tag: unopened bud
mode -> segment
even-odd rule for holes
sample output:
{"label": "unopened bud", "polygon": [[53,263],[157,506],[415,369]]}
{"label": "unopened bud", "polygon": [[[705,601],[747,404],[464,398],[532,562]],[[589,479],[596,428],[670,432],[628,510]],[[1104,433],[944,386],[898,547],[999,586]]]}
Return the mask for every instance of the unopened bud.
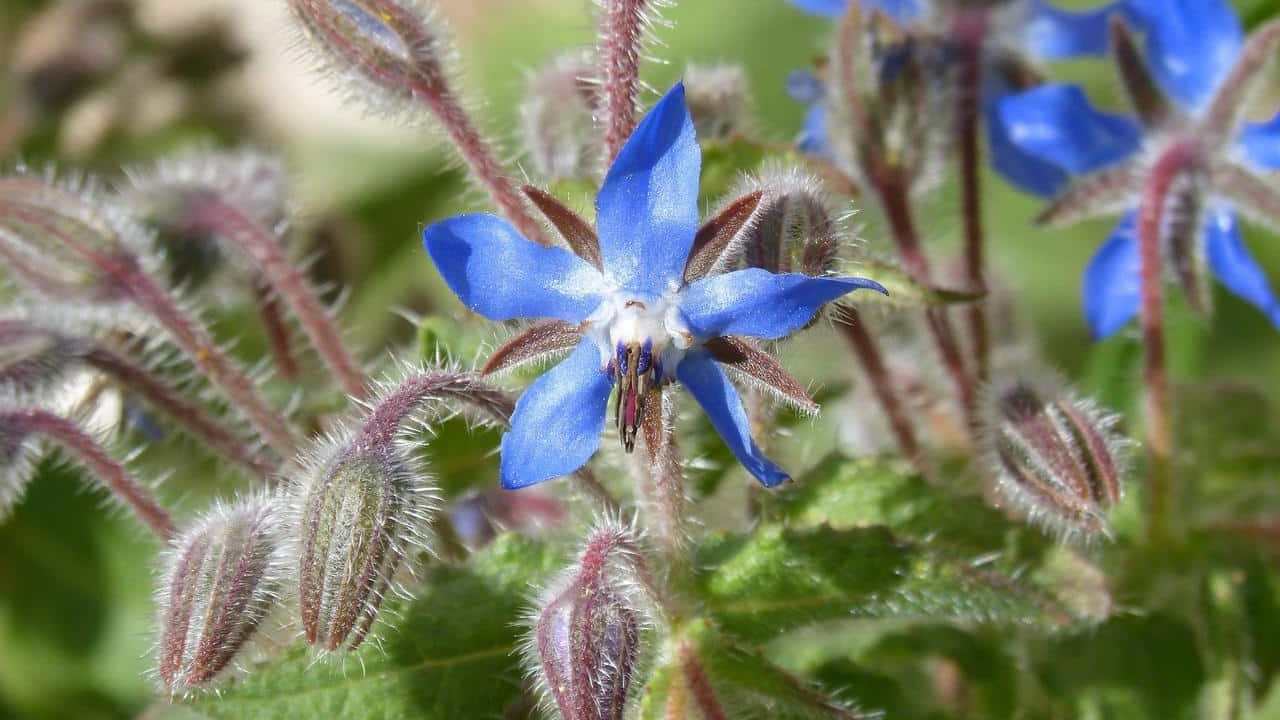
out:
{"label": "unopened bud", "polygon": [[0,414],[0,521],[6,518],[14,506],[22,497],[32,478],[37,451],[36,438],[28,428],[16,423],[2,421],[4,416]]}
{"label": "unopened bud", "polygon": [[228,671],[279,601],[283,566],[280,553],[280,512],[269,498],[251,498],[211,512],[174,540],[166,561],[159,591],[159,621],[158,674],[168,692],[178,694],[211,685]]}
{"label": "unopened bud", "polygon": [[987,403],[986,454],[1000,497],[1027,517],[1066,539],[1079,535],[1087,539],[1107,533],[1107,513],[1121,498],[1127,443],[1114,429],[1118,418],[1102,411],[1091,401],[1082,399],[1053,381],[1037,382],[1019,380],[992,388]]}
{"label": "unopened bud", "polygon": [[90,189],[62,187],[31,175],[16,175],[0,178],[0,255],[14,280],[56,302],[116,303],[125,300],[132,291],[128,281],[141,269],[138,247],[147,241],[146,231],[118,208],[104,201]]}
{"label": "unopened bud", "polygon": [[866,185],[887,169],[899,174],[913,192],[928,190],[940,177],[951,126],[950,77],[951,65],[946,44],[934,36],[909,34],[879,12],[869,12],[852,3],[841,21],[831,54],[830,91],[826,94],[828,135],[832,155],[839,166]]}
{"label": "unopened bud", "polygon": [[312,47],[316,50],[326,71],[351,82],[352,96],[375,110],[398,110],[398,106],[419,96],[437,96],[447,91],[446,57],[451,51],[440,36],[439,23],[421,0],[289,0],[289,6]]}
{"label": "unopened bud", "polygon": [[740,184],[735,193],[759,192],[763,195],[754,224],[747,229],[743,251],[747,264],[777,273],[798,272],[814,276],[829,275],[835,268],[843,232],[836,207],[818,179],[796,168],[778,164],[767,164],[758,175],[749,177]]}
{"label": "unopened bud", "polygon": [[353,442],[340,445],[330,458],[315,465],[307,480],[295,486],[293,501],[295,513],[300,613],[307,643],[328,651],[355,649],[363,643],[377,617],[387,591],[414,545],[420,545],[430,499],[421,473],[412,471],[410,463],[390,442],[364,448]]}
{"label": "unopened bud", "polygon": [[607,527],[593,533],[577,563],[544,597],[533,623],[530,653],[538,665],[537,675],[564,720],[619,720],[623,717],[640,656],[641,613],[633,601],[634,589],[629,585],[627,559],[633,551],[629,545],[629,533],[619,528]]}
{"label": "unopened bud", "polygon": [[594,123],[596,107],[596,89],[593,83],[595,67],[581,52],[561,56],[529,78],[527,93],[520,107],[520,128],[522,144],[534,170],[548,181],[589,177],[598,163],[599,148]]}
{"label": "unopened bud", "polygon": [[700,141],[725,139],[748,130],[750,104],[748,86],[745,71],[741,66],[723,64],[707,66],[691,65],[686,69],[684,80],[687,103],[694,123],[697,136]]}
{"label": "unopened bud", "polygon": [[151,167],[127,170],[129,184],[121,193],[121,198],[140,220],[155,231],[156,248],[166,259],[172,284],[180,286],[200,286],[221,265],[225,256],[239,257],[238,253],[225,253],[219,245],[220,238],[204,215],[211,201],[234,208],[266,228],[279,226],[286,217],[287,177],[282,163],[276,158],[250,149],[231,152],[201,152],[164,160]]}

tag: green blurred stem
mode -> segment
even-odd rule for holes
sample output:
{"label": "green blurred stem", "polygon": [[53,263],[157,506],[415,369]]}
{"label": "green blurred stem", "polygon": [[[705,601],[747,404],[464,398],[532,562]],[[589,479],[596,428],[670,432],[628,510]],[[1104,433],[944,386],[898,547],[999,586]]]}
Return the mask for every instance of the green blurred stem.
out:
{"label": "green blurred stem", "polygon": [[[983,45],[987,34],[988,8],[982,7],[958,13],[953,31],[960,48],[961,78],[957,102],[957,124],[964,231],[964,265],[969,292],[986,293],[985,262],[985,238],[982,217],[979,128],[979,106],[983,77]],[[969,325],[978,381],[984,383],[988,375],[990,344],[985,302],[975,302],[968,307]]]}
{"label": "green blurred stem", "polygon": [[1177,179],[1195,163],[1196,152],[1189,143],[1176,143],[1165,150],[1154,163],[1141,199],[1138,222],[1138,236],[1141,270],[1141,328],[1144,346],[1143,378],[1145,387],[1145,426],[1149,481],[1148,534],[1151,542],[1160,542],[1169,537],[1176,492],[1174,486],[1175,479],[1171,460],[1172,438],[1170,399],[1171,393],[1165,359],[1164,308],[1161,249],[1161,236],[1170,192]]}

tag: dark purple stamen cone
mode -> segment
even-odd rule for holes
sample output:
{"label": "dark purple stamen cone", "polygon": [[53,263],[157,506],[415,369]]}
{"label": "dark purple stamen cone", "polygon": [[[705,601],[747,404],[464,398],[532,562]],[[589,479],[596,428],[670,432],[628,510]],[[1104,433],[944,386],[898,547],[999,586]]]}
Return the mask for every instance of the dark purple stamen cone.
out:
{"label": "dark purple stamen cone", "polygon": [[209,685],[225,673],[277,603],[281,579],[278,509],[267,499],[256,498],[215,510],[174,541],[159,588],[159,618],[160,626],[158,675],[170,693],[182,693]]}
{"label": "dark purple stamen cone", "polygon": [[1019,381],[998,389],[989,399],[987,454],[1001,497],[1033,520],[1067,538],[1078,534],[1088,538],[1107,533],[1106,512],[1121,500],[1125,442],[1114,430],[1116,419],[1098,409],[1093,403],[1046,383],[1037,384]]}
{"label": "dark purple stamen cone", "polygon": [[620,720],[624,715],[630,688],[639,659],[640,614],[629,600],[629,591],[614,578],[610,566],[613,552],[629,553],[618,546],[619,534],[607,530],[594,536],[562,589],[551,594],[536,617],[533,635],[533,648],[547,693],[565,720]]}

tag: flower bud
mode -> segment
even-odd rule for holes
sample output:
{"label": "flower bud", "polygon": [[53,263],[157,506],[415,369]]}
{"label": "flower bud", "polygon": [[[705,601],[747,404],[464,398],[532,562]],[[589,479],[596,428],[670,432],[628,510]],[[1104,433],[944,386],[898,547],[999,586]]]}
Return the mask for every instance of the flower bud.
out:
{"label": "flower bud", "polygon": [[417,96],[438,96],[447,92],[446,58],[452,52],[440,36],[438,22],[421,0],[289,0],[289,7],[306,37],[308,46],[315,49],[325,70],[345,81],[353,98],[376,110],[388,110],[394,114]]}
{"label": "flower bud", "polygon": [[749,121],[749,95],[746,74],[741,66],[722,64],[709,66],[691,65],[687,67],[684,78],[687,103],[694,123],[697,136],[700,141],[728,139],[731,135],[746,132]]}
{"label": "flower bud", "polygon": [[212,511],[175,539],[167,556],[158,595],[159,615],[158,675],[169,693],[183,693],[207,686],[225,674],[276,605],[281,588],[283,566],[280,553],[280,513],[270,498],[254,497]]}
{"label": "flower bud", "polygon": [[368,447],[351,441],[343,444],[326,460],[316,464],[306,481],[295,486],[293,494],[301,619],[306,640],[311,645],[329,651],[356,649],[364,642],[377,616],[386,593],[413,546],[422,544],[423,523],[431,502],[420,473],[412,471],[410,462],[390,442]]}
{"label": "flower bud", "polygon": [[598,162],[597,133],[594,128],[594,116],[596,108],[596,90],[592,83],[595,69],[587,57],[579,52],[560,56],[530,77],[525,97],[520,107],[520,132],[523,148],[537,174],[549,181],[590,177]]}
{"label": "flower bud", "polygon": [[951,64],[945,43],[935,36],[908,34],[881,13],[862,10],[858,3],[852,3],[840,23],[831,54],[829,91],[826,95],[830,148],[837,165],[866,186],[875,176],[888,170],[900,174],[910,190],[920,193],[932,187],[942,175],[951,125],[950,76]]}
{"label": "flower bud", "polygon": [[739,195],[755,191],[762,192],[762,200],[756,212],[755,221],[746,231],[743,250],[747,264],[777,273],[796,272],[817,276],[830,274],[835,268],[843,231],[836,206],[816,178],[796,168],[779,164],[767,164],[758,175],[747,177],[731,195]]}
{"label": "flower bud", "polygon": [[547,697],[555,704],[564,720],[619,720],[623,717],[640,656],[641,614],[632,599],[634,593],[626,574],[634,568],[627,562],[632,552],[629,531],[607,526],[594,533],[575,566],[546,593],[532,622],[532,635],[527,653],[537,664],[536,674]]}
{"label": "flower bud", "polygon": [[37,451],[36,438],[29,428],[6,420],[7,416],[0,414],[0,522],[7,517],[15,504],[20,500],[32,478]]}
{"label": "flower bud", "polygon": [[145,246],[147,233],[119,209],[102,201],[91,189],[58,186],[37,177],[19,174],[0,178],[0,255],[13,279],[49,299],[61,303],[78,301],[95,305],[123,302],[132,290],[127,281],[142,267],[138,249]]}
{"label": "flower bud", "polygon": [[1121,499],[1127,443],[1114,429],[1118,418],[1102,411],[1091,401],[1083,399],[1053,381],[1017,380],[993,387],[987,397],[985,444],[986,459],[996,480],[995,489],[1003,500],[1031,519],[1066,539],[1079,535],[1087,539],[1107,533],[1106,513]]}

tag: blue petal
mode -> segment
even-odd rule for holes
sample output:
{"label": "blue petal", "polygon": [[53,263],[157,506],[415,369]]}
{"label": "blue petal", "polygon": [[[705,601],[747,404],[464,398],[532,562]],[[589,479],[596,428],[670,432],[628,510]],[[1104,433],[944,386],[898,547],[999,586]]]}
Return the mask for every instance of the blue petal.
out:
{"label": "blue petal", "polygon": [[1006,96],[998,101],[996,120],[1003,125],[1002,131],[1013,146],[1027,153],[1053,163],[1071,174],[1084,174],[1121,160],[1137,151],[1141,141],[1141,132],[1137,124],[1127,117],[1099,112],[1093,108],[1080,88],[1061,84],[1047,84],[1019,94]]}
{"label": "blue petal", "polygon": [[1071,11],[1059,9],[1045,0],[1032,0],[1028,4],[1028,15],[1022,28],[1023,36],[1023,49],[1032,56],[1045,60],[1056,60],[1089,55],[1100,56],[1108,53],[1109,41],[1109,22],[1112,15],[1123,10],[1123,3],[1112,3],[1089,11]]}
{"label": "blue petal", "polygon": [[820,102],[814,104],[806,114],[802,131],[798,139],[797,146],[801,152],[817,156],[830,156],[830,149],[827,132],[827,114],[825,106]]}
{"label": "blue petal", "polygon": [[750,268],[702,279],[692,284],[682,292],[680,307],[685,321],[695,336],[702,339],[731,335],[775,339],[783,337],[806,325],[824,304],[856,289],[873,289],[886,294],[886,290],[874,281],[858,278],[831,278],[813,277],[801,274],[774,274],[759,268]]}
{"label": "blue petal", "polygon": [[[922,15],[923,10],[921,0],[861,0],[860,5],[864,12],[869,12],[873,10],[880,10],[900,24],[907,23]],[[789,0],[792,4],[808,12],[821,16],[835,18],[843,15],[849,4],[849,0]]]}
{"label": "blue petal", "polygon": [[1263,270],[1249,252],[1244,244],[1235,213],[1228,208],[1219,206],[1209,213],[1205,226],[1206,251],[1211,270],[1232,293],[1257,307],[1266,314],[1272,323],[1280,327],[1280,305]]}
{"label": "blue petal", "polygon": [[599,349],[591,340],[584,339],[568,357],[531,384],[517,402],[509,430],[502,438],[500,470],[502,486],[508,489],[517,489],[569,474],[583,466],[598,449],[604,429],[608,398],[613,384],[602,367]]}
{"label": "blue petal", "polygon": [[751,437],[750,423],[739,395],[724,372],[706,351],[699,350],[690,353],[677,365],[676,374],[678,379],[694,397],[707,414],[713,425],[740,463],[766,487],[774,487],[789,479],[788,474],[766,457]]}
{"label": "blue petal", "polygon": [[822,99],[825,95],[826,90],[825,85],[814,73],[808,70],[795,70],[788,74],[786,82],[786,89],[788,96],[800,103],[807,105],[815,103]]}
{"label": "blue petal", "polygon": [[998,119],[1000,102],[1006,94],[1002,85],[993,78],[987,85],[985,104],[987,138],[993,167],[1010,183],[1023,191],[1045,198],[1053,197],[1065,188],[1069,180],[1068,174],[1055,164],[1024,151],[1013,142],[1009,135],[1009,128]]}
{"label": "blue petal", "polygon": [[660,294],[681,277],[699,222],[698,194],[701,158],[682,84],[677,84],[641,121],[616,158],[606,177],[597,199],[597,222],[605,270],[622,288],[640,293]]}
{"label": "blue petal", "polygon": [[1267,123],[1249,123],[1245,125],[1238,141],[1238,148],[1246,161],[1257,169],[1267,171],[1280,170],[1280,113]]}
{"label": "blue petal", "polygon": [[1146,34],[1146,54],[1149,67],[1165,92],[1189,109],[1195,110],[1203,106],[1216,90],[1220,82],[1234,65],[1243,42],[1244,35],[1239,19],[1227,0],[1128,0],[1128,8],[1137,25]]}
{"label": "blue petal", "polygon": [[1094,338],[1100,340],[1109,337],[1130,322],[1138,312],[1140,300],[1141,267],[1138,245],[1135,234],[1135,213],[1131,211],[1125,215],[1111,236],[1097,251],[1085,272],[1083,287],[1083,296],[1085,313]]}
{"label": "blue petal", "polygon": [[582,321],[598,307],[604,287],[604,278],[593,267],[564,249],[542,246],[525,239],[503,219],[486,213],[454,217],[434,224],[424,231],[425,247],[448,286],[468,308],[495,321],[523,318],[552,318],[572,322]]}

